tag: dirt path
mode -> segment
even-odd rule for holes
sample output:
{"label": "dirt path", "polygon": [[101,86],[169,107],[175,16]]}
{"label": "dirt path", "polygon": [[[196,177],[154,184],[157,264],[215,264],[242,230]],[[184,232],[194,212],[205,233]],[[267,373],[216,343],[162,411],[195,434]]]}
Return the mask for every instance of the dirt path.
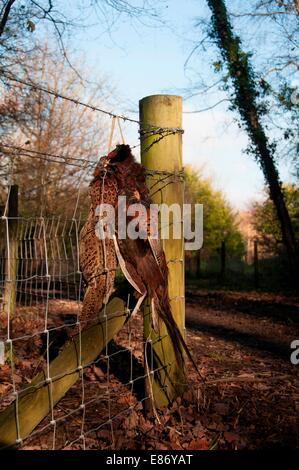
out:
{"label": "dirt path", "polygon": [[206,403],[203,407],[203,421],[208,428],[220,431],[219,446],[227,446],[227,439],[235,448],[294,447],[299,445],[299,366],[292,365],[290,361],[290,344],[292,340],[299,339],[299,319],[298,298],[290,298],[252,292],[248,294],[224,291],[209,292],[205,291],[187,292],[186,324],[189,330],[188,337],[191,348],[207,381],[205,395]]}
{"label": "dirt path", "polygon": [[233,343],[245,346],[254,350],[258,350],[289,360],[291,352],[290,344],[294,339],[299,338],[299,309],[297,305],[297,299],[288,299],[288,304],[283,303],[282,299],[278,300],[267,295],[267,301],[261,294],[261,298],[254,298],[252,294],[242,294],[235,292],[218,291],[210,293],[206,292],[199,292],[187,295],[187,326],[212,335],[219,339],[223,338]]}
{"label": "dirt path", "polygon": [[[22,449],[124,449],[228,449],[299,448],[299,367],[290,363],[290,342],[299,338],[299,298],[255,292],[212,291],[200,290],[186,293],[186,312],[187,342],[205,380],[205,384],[199,381],[191,366],[187,368],[190,387],[185,396],[160,412],[161,425],[153,415],[144,414],[142,409],[144,368],[142,362],[143,352],[143,324],[142,313],[129,321],[115,339],[116,343],[109,345],[109,363],[102,354],[93,366],[85,369],[82,381],[76,383],[54,409],[55,430],[51,424],[51,414],[46,417],[23,444]],[[14,343],[16,356],[14,380],[18,389],[29,382],[38,370],[45,365],[44,344],[43,337],[37,333],[43,329],[44,305],[33,307],[21,307],[14,324],[16,338],[24,337]],[[49,325],[53,329],[52,353],[57,355],[65,340],[65,331],[56,328],[74,321],[75,304],[71,301],[51,300],[49,304]],[[4,408],[14,399],[11,379],[12,369],[7,365],[0,367],[0,408]],[[80,438],[83,429],[84,439]]]}

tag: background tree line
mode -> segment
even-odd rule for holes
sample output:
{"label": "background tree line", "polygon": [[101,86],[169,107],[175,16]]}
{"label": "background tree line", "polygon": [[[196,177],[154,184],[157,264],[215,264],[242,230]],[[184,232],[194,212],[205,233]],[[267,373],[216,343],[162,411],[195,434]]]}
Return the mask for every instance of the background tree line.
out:
{"label": "background tree line", "polygon": [[[101,0],[77,3],[72,11],[59,2],[44,0],[36,1],[0,0],[0,67],[1,89],[0,112],[0,143],[28,149],[23,151],[2,146],[0,156],[0,199],[5,200],[7,186],[14,174],[14,182],[20,185],[21,212],[26,215],[42,211],[45,215],[60,214],[71,216],[81,184],[79,206],[83,216],[88,206],[86,183],[91,173],[90,163],[95,163],[99,154],[103,152],[107,136],[107,123],[89,110],[79,110],[73,105],[20,84],[11,83],[7,76],[17,77],[33,83],[45,84],[55,91],[83,98],[87,102],[103,106],[112,102],[113,88],[109,79],[101,77],[88,78],[88,72],[67,49],[67,38],[69,33],[88,26],[90,12],[100,24],[108,26],[120,16],[163,26],[163,18],[160,14],[162,1],[148,1],[138,5],[127,1]],[[299,68],[298,0],[255,0],[249,4],[236,0],[230,2],[207,0],[209,12],[206,17],[197,19],[193,50],[186,61],[193,64],[193,80],[189,92],[200,97],[218,89],[219,101],[211,107],[227,101],[239,125],[247,132],[250,142],[246,151],[258,161],[265,178],[268,194],[266,201],[253,207],[253,224],[264,245],[268,245],[269,250],[287,253],[292,273],[298,273],[298,236],[296,207],[290,203],[290,192],[297,194],[297,186],[283,185],[278,170],[277,162],[282,160],[292,165],[294,178],[298,177],[299,127],[298,114],[297,76]],[[225,240],[228,252],[241,257],[244,252],[244,245],[235,214],[222,194],[217,190],[195,170],[188,168],[186,174],[187,198],[205,204],[205,250],[215,250]],[[272,217],[273,234],[267,233],[266,220],[265,214]],[[46,24],[47,41],[42,40],[38,33]],[[198,66],[196,60],[205,61],[205,67]],[[55,155],[63,156],[59,164]],[[206,62],[205,50],[210,54]]]}

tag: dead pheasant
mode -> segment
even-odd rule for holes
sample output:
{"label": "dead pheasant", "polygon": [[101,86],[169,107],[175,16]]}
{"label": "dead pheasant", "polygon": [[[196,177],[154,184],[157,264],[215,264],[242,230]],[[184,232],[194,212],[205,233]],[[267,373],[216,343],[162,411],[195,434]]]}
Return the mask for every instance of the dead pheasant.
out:
{"label": "dead pheasant", "polygon": [[[145,182],[145,168],[134,159],[129,146],[125,145],[120,145],[102,160],[107,172],[106,181],[110,180],[117,183],[118,196],[126,196],[126,208],[132,204],[142,204],[146,209],[146,218],[140,222],[139,232],[145,234],[144,238],[132,239],[128,237],[120,238],[117,230],[121,229],[117,225],[114,241],[116,254],[123,273],[134,288],[138,294],[139,298],[133,313],[139,309],[144,299],[148,296],[151,304],[153,327],[157,332],[160,319],[164,322],[173,345],[177,361],[180,367],[184,367],[184,350],[198,372],[197,368],[181,333],[172,315],[168,293],[168,270],[164,252],[160,240],[151,236],[150,225],[150,218],[153,214],[150,210],[151,200]],[[135,217],[126,217],[127,224]]]}
{"label": "dead pheasant", "polygon": [[[113,291],[117,261],[113,240],[111,238],[99,239],[96,233],[96,227],[99,217],[96,213],[97,207],[102,203],[110,204],[114,206],[117,204],[118,190],[117,182],[115,178],[112,174],[108,175],[102,158],[96,167],[93,180],[90,184],[89,194],[91,202],[88,218],[81,231],[79,247],[80,266],[84,280],[87,285],[83,301],[83,305],[80,320],[84,327],[85,323],[96,318],[103,305],[107,303]],[[104,231],[107,228],[103,227]]]}

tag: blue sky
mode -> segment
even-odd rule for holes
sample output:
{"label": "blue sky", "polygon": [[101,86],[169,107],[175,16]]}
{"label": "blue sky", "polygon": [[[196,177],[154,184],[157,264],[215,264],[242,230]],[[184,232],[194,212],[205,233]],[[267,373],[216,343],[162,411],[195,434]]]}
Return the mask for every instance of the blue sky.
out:
{"label": "blue sky", "polygon": [[[195,18],[206,12],[205,2],[194,0],[172,0],[165,3],[162,13],[169,26],[163,27],[148,27],[121,17],[110,30],[109,34],[105,33],[97,26],[76,34],[72,39],[71,44],[79,53],[83,54],[94,74],[105,75],[115,88],[116,103],[114,111],[129,114],[137,118],[138,100],[147,95],[163,93],[181,94],[182,89],[190,88],[190,71],[184,71],[184,64],[199,34],[194,27]],[[241,151],[246,148],[247,138],[244,132],[240,130],[234,122],[234,116],[226,110],[227,103],[224,104],[212,110],[197,114],[184,114],[184,164],[190,163],[201,168],[204,174],[211,177],[216,188],[222,189],[229,201],[235,209],[246,209],[252,200],[262,197],[263,177],[257,163]],[[184,112],[205,108],[208,103],[204,96],[184,101]],[[127,141],[133,145],[138,141],[137,127],[125,129]],[[282,180],[289,179],[288,169],[281,164],[280,168]],[[211,61],[218,59],[211,55]],[[199,65],[194,62],[194,70]],[[217,102],[217,93],[213,99]],[[203,67],[211,67],[208,63]]]}

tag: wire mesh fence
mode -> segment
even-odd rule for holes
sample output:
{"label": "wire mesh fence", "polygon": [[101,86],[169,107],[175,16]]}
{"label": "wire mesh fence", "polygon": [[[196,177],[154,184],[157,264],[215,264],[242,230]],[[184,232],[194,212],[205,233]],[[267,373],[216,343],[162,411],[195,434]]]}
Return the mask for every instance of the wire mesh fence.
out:
{"label": "wire mesh fence", "polygon": [[[73,330],[84,327],[80,322],[80,311],[83,297],[82,278],[78,263],[78,242],[79,230],[83,223],[79,220],[63,220],[56,218],[24,218],[12,219],[3,217],[1,221],[1,232],[8,235],[1,237],[1,277],[0,281],[1,303],[1,340],[5,346],[2,361],[5,365],[5,376],[2,385],[1,403],[3,407],[14,401],[16,409],[17,444],[22,440],[22,429],[18,424],[18,399],[25,385],[28,389],[33,378],[41,371],[45,371],[46,375],[45,380],[39,383],[38,387],[47,386],[51,396],[51,388],[57,378],[50,375],[50,363],[70,336]],[[106,379],[106,393],[100,392],[101,398],[89,398],[88,402],[105,401],[104,408],[108,406],[107,422],[112,419],[109,401],[109,352],[107,348],[105,354],[107,366]],[[48,423],[53,431],[52,449],[56,447],[56,411],[50,396],[51,409]],[[81,416],[85,407],[84,373],[82,368],[81,379],[81,401],[77,411]],[[9,228],[12,222],[18,224],[13,238],[9,237]],[[13,264],[15,266],[16,278],[9,278]],[[72,417],[76,410],[72,410],[62,418]],[[65,363],[66,373],[69,374],[73,371]],[[83,364],[79,357],[75,370]],[[46,425],[41,428],[43,432],[48,429]],[[85,432],[80,430],[81,440]],[[13,245],[18,245],[14,251]],[[34,430],[33,437],[38,432]],[[128,330],[129,338],[132,333]],[[60,415],[58,423],[62,420]]]}
{"label": "wire mesh fence", "polygon": [[212,250],[203,248],[196,253],[188,253],[186,257],[186,277],[188,285],[193,285],[199,288],[220,288],[222,287],[234,289],[250,290],[257,289],[273,291],[285,288],[292,284],[288,270],[288,263],[286,253],[283,252],[275,254],[265,252],[264,246],[254,239],[250,242],[244,255],[233,254],[222,250],[223,244],[216,249]]}
{"label": "wire mesh fence", "polygon": [[[0,375],[0,448],[13,444],[24,449],[75,449],[98,448],[114,449],[123,447],[129,422],[135,419],[136,412],[141,409],[146,401],[152,401],[152,391],[144,388],[144,381],[170,364],[155,364],[152,350],[148,346],[152,339],[143,337],[142,316],[130,317],[137,300],[126,289],[121,299],[106,305],[88,326],[80,317],[85,285],[80,266],[79,246],[80,232],[86,220],[89,204],[85,187],[98,159],[86,159],[55,154],[1,141],[1,164],[9,185],[2,187],[2,206],[0,210]],[[64,195],[66,201],[61,201],[55,193],[50,212],[47,204],[50,199],[45,174],[58,166],[65,167],[78,167],[78,173],[69,177],[77,182]],[[39,191],[35,191],[35,200],[40,202],[34,211],[22,201],[22,194],[29,189],[24,180],[17,176],[29,168],[16,163],[30,160],[41,161],[44,171]],[[115,120],[121,120],[140,125],[139,121],[106,111],[39,86],[40,91],[71,101],[76,106],[87,106],[93,111],[104,113],[115,128]],[[161,184],[151,190],[160,192],[162,187],[182,178],[180,173],[150,171],[151,177]],[[157,137],[157,142],[167,136],[183,130],[152,126],[142,131]],[[19,212],[11,210],[16,189],[15,183],[19,184]],[[109,141],[109,148],[116,139],[111,131]],[[21,81],[23,85],[37,89],[37,85]],[[105,260],[103,272],[109,271]],[[169,260],[182,263],[183,255],[180,260]],[[121,279],[121,273],[117,272],[117,279]],[[27,185],[31,185],[29,173]],[[153,341],[162,341],[160,336]]]}

